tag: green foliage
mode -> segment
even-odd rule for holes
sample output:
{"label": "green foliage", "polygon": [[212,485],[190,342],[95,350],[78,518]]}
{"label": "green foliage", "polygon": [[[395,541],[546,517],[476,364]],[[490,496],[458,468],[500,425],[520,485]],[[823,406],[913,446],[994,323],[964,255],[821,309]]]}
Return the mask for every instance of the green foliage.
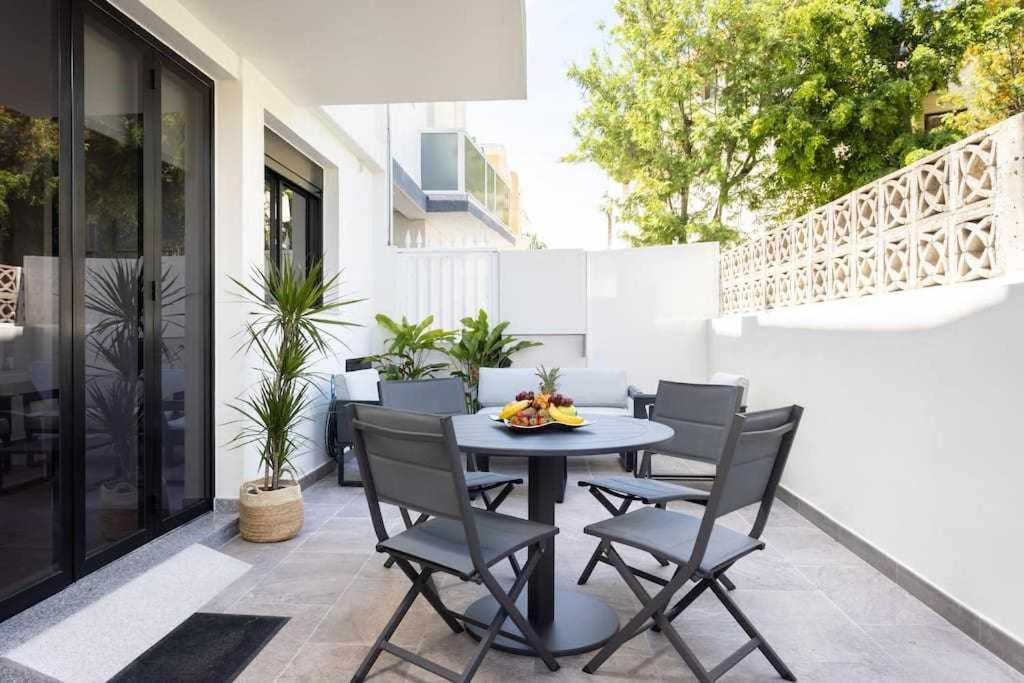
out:
{"label": "green foliage", "polygon": [[451,345],[447,355],[457,364],[451,375],[462,378],[467,390],[467,409],[474,414],[480,407],[478,399],[479,377],[479,368],[484,367],[502,368],[511,366],[513,355],[525,349],[540,346],[541,342],[521,341],[513,336],[504,334],[509,322],[500,322],[491,329],[486,311],[480,309],[476,318],[468,317],[461,320],[462,329],[458,334],[458,340]]}
{"label": "green foliage", "polygon": [[944,125],[957,133],[965,135],[982,130],[1004,119],[1024,111],[1024,7],[1019,0],[977,0],[965,3],[971,11],[965,11],[971,31],[971,44],[966,53],[966,64],[970,71],[971,78],[964,91],[950,94],[943,99],[959,111],[944,120]]}
{"label": "green foliage", "polygon": [[728,210],[757,190],[757,178],[770,151],[770,139],[761,122],[763,110],[783,98],[775,65],[782,49],[776,16],[782,3],[771,0],[617,0],[618,23],[606,31],[608,44],[604,52],[595,52],[586,65],[573,65],[568,74],[580,87],[587,101],[573,125],[578,148],[566,160],[595,162],[629,191],[618,207],[620,218],[637,226],[640,232],[630,237],[635,244],[685,243],[698,240],[727,242],[738,238]]}
{"label": "green foliage", "polygon": [[10,234],[11,204],[16,201],[32,206],[43,206],[54,196],[57,186],[57,162],[59,150],[59,133],[56,118],[33,117],[0,104],[0,235]]}
{"label": "green foliage", "polygon": [[981,0],[904,0],[898,10],[890,0],[617,0],[618,22],[606,31],[607,47],[568,72],[587,98],[573,126],[578,147],[566,160],[595,162],[628,190],[618,209],[622,219],[637,226],[634,244],[684,243],[699,240],[729,242],[737,238],[736,211],[747,207],[786,218],[828,201],[902,165],[909,154],[920,155],[950,142],[950,130],[927,132],[918,129],[922,102],[926,94],[956,78]]}
{"label": "green foliage", "polygon": [[280,268],[270,263],[266,270],[253,269],[254,287],[233,279],[245,302],[257,308],[257,313],[246,326],[242,351],[254,351],[261,362],[259,379],[253,392],[231,407],[239,413],[245,425],[232,442],[239,446],[255,443],[259,448],[265,488],[273,490],[281,487],[281,477],[286,473],[296,476],[291,460],[305,437],[297,433],[297,426],[306,420],[314,389],[312,367],[315,361],[327,353],[329,341],[341,341],[326,326],[351,327],[358,325],[335,317],[342,308],[362,301],[332,298],[340,279],[340,273],[324,279],[320,263],[312,264],[304,273],[287,260]]}
{"label": "green foliage", "polygon": [[945,140],[941,132],[930,135],[915,129],[925,95],[954,77],[962,50],[961,33],[948,19],[950,10],[941,10],[928,0],[906,0],[900,13],[890,13],[888,0],[801,0],[779,15],[786,48],[775,68],[781,72],[790,96],[767,111],[763,125],[773,141],[772,173],[766,177],[765,198],[783,216],[797,215],[831,200],[903,165],[907,154],[917,149],[936,150]]}
{"label": "green foliage", "polygon": [[558,381],[560,377],[560,368],[556,367],[548,369],[542,364],[536,370],[535,375],[539,381],[539,390],[541,394],[554,394],[558,388]]}
{"label": "green foliage", "polygon": [[438,329],[430,329],[434,321],[434,317],[429,315],[418,323],[410,323],[404,315],[399,323],[384,314],[378,314],[375,319],[391,335],[385,342],[385,351],[371,358],[383,379],[400,380],[414,380],[428,378],[448,367],[446,362],[428,362],[430,353],[446,353],[448,344],[455,340],[455,332]]}

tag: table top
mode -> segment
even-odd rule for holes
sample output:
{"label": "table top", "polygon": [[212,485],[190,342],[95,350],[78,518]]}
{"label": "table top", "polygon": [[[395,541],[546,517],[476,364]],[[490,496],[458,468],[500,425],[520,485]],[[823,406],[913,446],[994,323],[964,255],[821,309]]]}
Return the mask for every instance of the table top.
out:
{"label": "table top", "polygon": [[588,455],[637,450],[668,440],[675,434],[669,426],[647,420],[628,417],[597,416],[590,425],[574,429],[565,429],[554,427],[532,432],[518,432],[510,429],[486,415],[467,415],[452,417],[459,448],[464,452],[485,455],[554,456]]}

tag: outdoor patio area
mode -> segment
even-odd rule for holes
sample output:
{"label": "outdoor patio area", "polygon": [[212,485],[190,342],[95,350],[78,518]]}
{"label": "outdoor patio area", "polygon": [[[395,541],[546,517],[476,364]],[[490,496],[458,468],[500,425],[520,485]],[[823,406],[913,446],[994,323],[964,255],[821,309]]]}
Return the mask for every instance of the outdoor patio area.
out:
{"label": "outdoor patio area", "polygon": [[[764,537],[768,548],[737,564],[730,574],[737,586],[734,597],[801,681],[983,682],[1023,680],[1019,674],[780,501],[776,502]],[[375,541],[362,488],[340,488],[328,477],[305,492],[306,523],[299,537],[284,543],[260,546],[235,538],[219,549],[252,565],[252,569],[204,607],[204,611],[286,615],[292,619],[248,667],[239,681],[348,681],[410,584],[397,568],[383,568],[384,556],[372,552]],[[593,653],[558,659],[562,669],[550,674],[538,659],[493,651],[485,658],[475,680],[654,680],[696,680],[662,636],[649,631],[612,656],[594,677],[580,670]],[[567,496],[556,512],[559,584],[573,585],[597,541],[582,534],[582,527],[608,515],[577,481],[595,473],[621,474],[617,459],[611,455],[571,459]],[[452,635],[421,598],[394,638],[396,643],[457,671],[463,667],[477,644],[468,635]],[[743,634],[711,594],[704,594],[675,624],[706,666],[716,663],[746,640]],[[640,606],[612,568],[601,565],[581,591],[593,594],[615,607],[623,624]],[[368,680],[435,680],[430,674],[383,653]],[[726,681],[781,681],[766,660],[755,651],[724,677]],[[460,610],[485,592],[484,588],[438,576],[439,590],[448,605]],[[526,486],[519,486],[502,506],[502,513],[526,516]],[[721,520],[746,532],[753,521],[746,509]],[[515,461],[504,461],[495,469],[525,475]],[[506,563],[494,568],[505,585],[513,579]],[[637,553],[635,565],[655,570],[652,558]],[[402,527],[397,510],[389,518],[394,531]],[[671,504],[670,509],[687,509],[687,504]]]}

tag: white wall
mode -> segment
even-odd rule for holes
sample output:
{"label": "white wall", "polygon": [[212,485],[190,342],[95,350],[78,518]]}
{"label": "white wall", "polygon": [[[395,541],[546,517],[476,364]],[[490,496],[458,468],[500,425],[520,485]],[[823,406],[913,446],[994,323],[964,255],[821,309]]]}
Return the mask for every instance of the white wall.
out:
{"label": "white wall", "polygon": [[751,407],[760,408],[798,402],[807,409],[783,482],[790,490],[951,596],[1017,638],[1024,639],[1024,559],[1021,484],[1024,479],[1024,448],[1020,430],[1024,375],[1024,284],[997,280],[801,307],[712,321],[709,332],[711,370],[740,372],[751,377]]}
{"label": "white wall", "polygon": [[587,354],[589,366],[627,368],[629,381],[647,391],[655,391],[659,379],[702,381],[708,376],[707,357],[706,320],[718,314],[718,244],[697,244],[588,252]]}
{"label": "white wall", "polygon": [[[394,284],[386,281],[392,271],[386,244],[387,220],[385,114],[383,105],[337,107],[328,112],[295,103],[221,37],[213,34],[175,0],[118,0],[119,7],[215,80],[215,164],[214,341],[214,416],[215,498],[237,498],[241,480],[258,475],[258,456],[253,448],[233,449],[229,443],[238,430],[237,415],[228,405],[249,391],[256,380],[255,360],[238,353],[239,333],[253,309],[239,302],[231,277],[245,281],[263,261],[263,128],[268,127],[324,168],[323,217],[325,270],[344,272],[340,294],[349,298],[370,297],[382,290],[386,299]],[[336,344],[317,369],[326,376],[341,368],[347,355],[366,355],[372,347],[374,302],[367,301],[344,311],[344,318],[364,324],[361,328],[340,330],[344,344]],[[322,440],[327,381],[321,383],[326,392],[317,399],[302,432],[310,441],[294,461],[302,474],[326,461]]]}

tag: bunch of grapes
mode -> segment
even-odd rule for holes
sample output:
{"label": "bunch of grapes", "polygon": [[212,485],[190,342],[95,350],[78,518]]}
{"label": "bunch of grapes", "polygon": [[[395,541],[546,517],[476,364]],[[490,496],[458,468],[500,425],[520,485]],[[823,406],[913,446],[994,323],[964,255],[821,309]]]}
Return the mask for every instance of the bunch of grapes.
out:
{"label": "bunch of grapes", "polygon": [[530,391],[522,391],[517,394],[515,398],[517,401],[521,401],[525,400],[529,401],[533,401],[535,397],[534,392]]}
{"label": "bunch of grapes", "polygon": [[567,407],[573,405],[573,399],[570,398],[557,393],[551,397],[551,403],[557,407],[561,407],[563,406]]}

